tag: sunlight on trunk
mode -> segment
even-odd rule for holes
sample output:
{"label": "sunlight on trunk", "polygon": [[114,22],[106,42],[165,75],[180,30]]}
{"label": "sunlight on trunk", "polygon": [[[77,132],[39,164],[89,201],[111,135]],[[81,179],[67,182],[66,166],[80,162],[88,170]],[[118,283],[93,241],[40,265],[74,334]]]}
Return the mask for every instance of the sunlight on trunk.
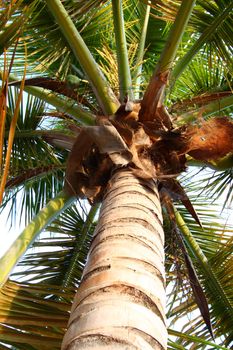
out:
{"label": "sunlight on trunk", "polygon": [[63,341],[62,350],[93,349],[144,349],[157,350],[166,349],[166,343],[167,335],[164,310],[165,306],[164,273],[164,234],[162,226],[162,217],[159,197],[156,183],[152,180],[138,179],[129,171],[122,170],[116,172],[112,178],[101,209],[99,222],[96,228],[82,280],[74,301],[69,322],[68,330]]}

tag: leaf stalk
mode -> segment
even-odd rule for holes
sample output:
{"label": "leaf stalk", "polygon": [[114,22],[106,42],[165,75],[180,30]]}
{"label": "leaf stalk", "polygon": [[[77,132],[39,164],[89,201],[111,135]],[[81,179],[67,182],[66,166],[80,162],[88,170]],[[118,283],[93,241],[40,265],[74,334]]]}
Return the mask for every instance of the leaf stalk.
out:
{"label": "leaf stalk", "polygon": [[98,101],[101,108],[106,115],[110,115],[114,113],[119,105],[118,101],[99,67],[74,24],[66,10],[60,0],[46,0],[47,5],[59,26],[69,45],[74,55],[79,62],[83,69],[92,87],[94,93]]}

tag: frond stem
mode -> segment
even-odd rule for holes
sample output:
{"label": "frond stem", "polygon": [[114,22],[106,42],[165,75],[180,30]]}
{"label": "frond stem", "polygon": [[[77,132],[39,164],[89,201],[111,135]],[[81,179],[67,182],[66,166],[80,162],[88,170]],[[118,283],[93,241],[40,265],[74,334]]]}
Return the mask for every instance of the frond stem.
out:
{"label": "frond stem", "polygon": [[114,27],[116,46],[117,55],[118,69],[118,74],[120,89],[120,98],[121,102],[123,102],[127,94],[130,100],[134,100],[133,92],[132,87],[132,83],[130,70],[128,56],[127,45],[125,33],[124,22],[124,17],[122,4],[122,0],[112,0],[112,7],[113,15]]}
{"label": "frond stem", "polygon": [[4,284],[10,274],[12,270],[23,255],[28,249],[41,232],[44,229],[62,212],[76,199],[68,195],[63,191],[61,191],[42,209],[39,212],[34,218],[27,226],[18,237],[12,244],[5,254],[0,258],[0,264],[2,272],[0,278],[0,287]]}
{"label": "frond stem", "polygon": [[119,105],[119,103],[117,99],[104,76],[97,63],[94,59],[92,55],[74,24],[66,10],[60,0],[46,0],[47,5],[59,26],[68,43],[76,58],[79,62],[83,69],[91,85],[98,102],[103,111],[106,115],[113,114],[116,110]]}
{"label": "frond stem", "polygon": [[[95,124],[95,116],[89,112],[85,110],[76,104],[75,101],[67,98],[62,98],[58,95],[54,93],[49,90],[38,87],[32,86],[24,86],[24,91],[34,96],[55,107],[60,111],[71,115],[80,122],[84,124],[91,125]],[[10,73],[9,78],[10,82],[19,80],[20,79],[16,76]],[[3,77],[3,73],[4,72],[0,71],[0,79],[4,78]]]}
{"label": "frond stem", "polygon": [[215,343],[211,342],[199,337],[190,335],[186,333],[179,332],[175,330],[169,328],[168,330],[168,334],[172,336],[175,336],[186,340],[190,340],[195,343],[198,344],[209,345],[213,347],[214,349],[229,350],[225,347],[221,347],[223,346],[218,345]]}
{"label": "frond stem", "polygon": [[173,70],[171,80],[174,81],[178,79],[178,78],[186,68],[195,55],[197,54],[205,42],[207,42],[216,31],[219,27],[226,19],[230,13],[233,7],[233,3],[230,3],[220,15],[213,21],[211,25],[207,27],[205,31],[203,32],[199,38],[186,54],[180,59]]}
{"label": "frond stem", "polygon": [[198,262],[205,272],[206,277],[210,280],[216,293],[218,293],[219,298],[219,302],[224,305],[224,309],[225,309],[228,316],[233,322],[233,309],[230,301],[222,288],[220,283],[206,257],[199,245],[193,236],[189,229],[178,210],[174,208],[175,215],[177,224],[183,236],[186,243],[189,247],[198,261]]}
{"label": "frond stem", "polygon": [[142,101],[141,106],[141,110],[139,116],[141,121],[149,120],[153,120],[153,119],[158,107],[162,105],[164,97],[164,92],[166,87],[179,45],[195,4],[195,0],[183,0],[176,16],[175,21],[171,29],[167,39],[166,44],[163,50],[152,77],[147,88]]}
{"label": "frond stem", "polygon": [[193,111],[190,111],[186,113],[180,114],[177,120],[177,125],[179,125],[187,123],[196,120],[200,115],[204,117],[207,117],[215,113],[217,113],[223,110],[232,106],[233,106],[233,93],[232,95],[220,98],[217,100],[212,101],[209,103]]}
{"label": "frond stem", "polygon": [[141,80],[141,76],[140,76],[142,71],[143,59],[144,55],[146,38],[148,25],[149,21],[150,9],[151,8],[150,3],[151,3],[149,0],[148,5],[146,5],[145,14],[142,30],[139,44],[138,49],[136,61],[135,65],[136,67],[134,74],[133,81],[134,90],[136,90],[138,91],[140,86]]}
{"label": "frond stem", "polygon": [[160,58],[157,66],[155,70],[155,74],[161,73],[168,70],[171,70],[173,65],[176,54],[184,32],[186,28],[194,6],[196,1],[197,0],[183,0],[181,4],[178,12],[176,16],[175,21],[169,33],[167,41]]}

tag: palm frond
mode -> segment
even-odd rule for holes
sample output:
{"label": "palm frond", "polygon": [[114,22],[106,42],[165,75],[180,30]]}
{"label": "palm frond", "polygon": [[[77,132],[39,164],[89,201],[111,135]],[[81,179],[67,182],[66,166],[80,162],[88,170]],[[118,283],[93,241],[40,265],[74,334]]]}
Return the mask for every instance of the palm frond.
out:
{"label": "palm frond", "polygon": [[102,74],[93,56],[89,50],[83,39],[72,20],[69,16],[65,8],[60,0],[46,0],[46,4],[58,23],[59,27],[71,49],[75,57],[80,64],[87,77],[88,81],[89,81],[100,107],[105,115],[109,114],[114,113],[119,105],[118,101],[106,79]]}
{"label": "palm frond", "polygon": [[[203,338],[204,339],[199,338],[201,337],[191,336],[185,333],[183,333],[169,329],[168,331],[170,336],[175,336],[179,338],[182,338],[186,340],[188,345],[190,339],[194,346],[195,346],[196,343],[198,347],[208,345],[217,349],[228,350],[228,348],[218,345],[215,343],[206,340]],[[186,349],[181,345],[179,344],[177,340],[175,342],[171,341],[169,343],[168,349],[172,350],[175,349]]]}
{"label": "palm frond", "polygon": [[230,208],[233,198],[232,193],[233,195],[233,173],[232,168],[225,170],[221,171],[217,171],[209,169],[205,169],[205,174],[200,180],[198,177],[194,178],[193,185],[192,183],[193,188],[199,188],[199,192],[211,198],[212,202],[213,203],[222,198],[222,209]]}
{"label": "palm frond", "polygon": [[[230,16],[233,7],[231,3],[224,9],[225,10],[219,13],[212,23],[209,24],[209,25],[200,36],[196,42],[186,51],[185,55],[181,58],[180,58],[173,71],[173,79],[177,78],[185,69],[192,59],[201,49],[204,44],[209,42],[212,38],[214,32],[215,34],[223,24]],[[222,55],[225,55],[230,62],[229,57],[229,56],[225,54],[226,49],[222,50],[222,44],[217,44],[221,47],[219,47],[215,44],[214,46],[215,50],[217,46],[221,53],[222,51]],[[223,38],[224,37],[224,33],[222,33]],[[216,35],[219,36],[219,34]]]}
{"label": "palm frond", "polygon": [[[232,51],[232,37],[229,36],[229,29],[232,28],[231,9],[229,2],[225,1],[210,0],[206,1],[198,0],[193,12],[189,22],[190,33],[195,31],[196,39],[197,40],[199,32],[199,37],[206,32],[207,28],[213,23],[216,18],[220,16],[229,5],[228,16],[225,21],[215,28],[213,28],[212,34],[210,38],[208,38],[208,44],[211,48],[216,53],[225,61],[229,63],[233,61],[231,59]],[[152,6],[158,11],[157,16],[162,19],[166,21],[174,21],[180,4],[179,0],[174,1],[152,1]],[[228,46],[229,50],[225,48]]]}
{"label": "palm frond", "polygon": [[7,251],[0,259],[0,264],[2,265],[4,273],[2,273],[0,280],[0,286],[4,285],[5,282],[11,272],[23,255],[29,248],[33,242],[42,231],[44,229],[63,211],[74,201],[74,197],[71,197],[62,191],[52,198],[48,203],[31,221],[20,234],[11,245]]}
{"label": "palm frond", "polygon": [[[213,269],[212,267],[211,260],[206,258],[197,242],[192,234],[190,230],[190,226],[187,228],[182,220],[180,215],[176,213],[176,217],[179,223],[178,224],[181,231],[184,236],[185,241],[190,251],[190,256],[194,264],[199,272],[199,276],[201,276],[202,283],[205,287],[205,293],[207,297],[211,302],[211,315],[213,328],[217,336],[224,335],[226,340],[225,339],[225,344],[229,343],[233,340],[232,329],[233,319],[230,317],[222,324],[216,320],[225,320],[226,312],[230,316],[233,311],[229,311],[233,308],[232,299],[232,294],[227,283],[223,279],[219,280],[217,273],[217,268]],[[222,264],[226,264],[224,259],[218,267],[220,273]],[[212,259],[214,259],[217,252],[216,250],[213,254]],[[232,255],[228,247],[228,252]],[[196,331],[198,329],[195,327]]]}
{"label": "palm frond", "polygon": [[[207,258],[209,266],[215,274],[221,289],[231,304],[232,302],[231,284],[231,279],[224,280],[224,276],[228,276],[223,271],[225,264],[230,267],[230,262],[232,258],[232,237],[233,227],[228,225],[218,216],[221,209],[221,204],[215,205],[215,209],[212,208],[210,199],[206,196],[202,195],[196,193],[192,181],[187,179],[183,184],[202,222],[202,228],[196,223],[194,219],[188,211],[180,205],[178,206],[186,224],[198,245]],[[168,311],[168,320],[170,327],[176,331],[181,329],[180,323],[182,326],[182,331],[188,335],[202,337],[206,340],[211,341],[211,338],[203,322],[192,294],[189,278],[185,265],[185,260],[178,241],[172,230],[166,215],[166,213],[164,219],[165,224],[167,265],[166,269],[167,273]],[[212,291],[211,279],[206,275],[199,262],[194,257],[192,249],[189,253],[207,297],[210,302],[210,313],[214,332],[219,344],[227,346],[232,338],[231,327],[232,329],[232,321],[223,322],[224,326],[220,327],[219,319],[224,319],[226,310],[219,306],[221,304],[219,294]],[[176,337],[175,343],[184,347],[185,349],[192,344],[191,338],[186,341]],[[212,269],[213,262],[215,262],[220,253],[221,257]],[[224,334],[225,343],[219,338]],[[220,252],[225,252],[221,256]]]}
{"label": "palm frond", "polygon": [[93,223],[95,212],[97,208],[90,209],[90,213],[88,216],[88,209],[83,209],[87,204],[79,202],[76,206],[71,206],[53,222],[33,245],[33,247],[19,264],[17,270],[12,276],[18,280],[22,277],[32,282],[41,281],[54,285],[60,285],[61,291],[65,286],[73,287],[78,285],[81,278],[83,267],[85,263],[94,227]]}
{"label": "palm frond", "polygon": [[[199,97],[205,96],[205,94],[226,92],[227,91],[231,92],[232,88],[232,78],[226,66],[219,58],[214,55],[211,55],[209,51],[207,50],[198,55],[197,57],[189,66],[189,70],[182,75],[176,83],[176,86],[172,90],[169,97],[171,101],[175,99],[173,94],[175,94],[178,101],[182,100],[187,97],[191,99],[191,98],[201,96]],[[193,107],[191,106],[187,106],[185,103],[181,106],[182,103],[180,102],[179,108],[181,107],[183,114],[187,108]],[[176,112],[176,106],[174,106],[173,112]],[[196,101],[193,101],[194,106]],[[198,100],[196,104],[198,105]],[[178,108],[177,112],[179,112]]]}
{"label": "palm frond", "polygon": [[61,292],[59,287],[45,284],[35,285],[29,284],[25,282],[21,283],[12,282],[8,281],[6,285],[0,291],[1,318],[0,345],[4,349],[4,343],[20,349],[40,350],[41,346],[45,349],[60,349],[63,334],[68,320],[71,301],[74,296],[74,289],[70,288],[66,288]]}
{"label": "palm frond", "polygon": [[[11,278],[17,279],[17,282],[8,281],[1,290],[0,299],[0,306],[3,311],[1,314],[1,329],[0,342],[14,346],[20,349],[25,349],[29,346],[34,350],[42,346],[46,349],[59,349],[68,320],[69,312],[76,288],[79,283],[87,256],[94,227],[95,216],[98,206],[91,208],[88,215],[89,206],[84,202],[69,208],[46,230],[34,244],[30,251],[26,254],[13,274]],[[22,282],[18,281],[22,278]]]}
{"label": "palm frond", "polygon": [[[11,187],[7,186],[7,190],[2,205],[2,210],[8,204],[12,210],[11,213],[14,213],[16,208],[23,213],[21,208],[25,204],[24,214],[27,222],[31,219],[53,194],[58,192],[62,189],[63,183],[64,161],[64,153],[61,152],[55,153],[51,148],[41,137],[40,133],[33,133],[37,130],[41,130],[43,115],[45,111],[45,104],[40,100],[31,96],[24,96],[21,103],[18,120],[17,119],[16,135],[12,149],[10,166],[7,184],[17,178],[21,177],[22,182],[17,182],[17,186]],[[10,121],[15,109],[16,100],[18,95],[18,90],[10,87],[8,95],[8,105],[5,132],[6,138],[10,125]],[[32,173],[31,176],[27,176],[28,169],[35,169],[40,167],[41,171]],[[3,159],[5,159],[5,154],[7,147],[7,141],[5,141]],[[35,193],[40,193],[39,201],[35,197]],[[37,181],[32,182],[32,177]],[[22,194],[19,196],[19,191]]]}
{"label": "palm frond", "polygon": [[5,1],[1,3],[0,28],[0,55],[12,45],[16,39],[18,40],[23,30],[24,25],[33,11],[35,0],[30,6],[26,6],[23,2],[23,0],[20,0],[16,2]]}
{"label": "palm frond", "polygon": [[[46,5],[41,6],[41,2],[34,10],[34,13],[32,14],[33,22],[28,22],[27,26],[24,33],[24,39],[30,41],[29,50],[29,61],[35,69],[48,74],[52,77],[65,78],[70,71],[72,64],[82,70],[79,64],[73,55],[63,35],[56,24],[52,15],[48,10]],[[70,7],[70,2],[66,1],[64,4],[70,17],[75,24],[83,39],[94,56],[95,54],[96,42],[100,42],[100,36],[106,34],[109,23],[109,18],[111,9],[110,5],[100,6],[104,2],[94,1],[86,2],[82,1],[73,3]],[[101,22],[102,26],[101,28],[96,24]]]}

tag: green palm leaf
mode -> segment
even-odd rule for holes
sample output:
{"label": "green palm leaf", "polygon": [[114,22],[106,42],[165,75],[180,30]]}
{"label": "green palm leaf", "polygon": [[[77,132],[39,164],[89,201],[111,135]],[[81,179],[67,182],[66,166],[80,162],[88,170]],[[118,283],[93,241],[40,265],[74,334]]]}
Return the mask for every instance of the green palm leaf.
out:
{"label": "green palm leaf", "polygon": [[[64,154],[51,152],[51,148],[42,140],[40,131],[45,110],[45,104],[40,100],[31,96],[27,96],[25,105],[21,104],[17,125],[16,134],[13,145],[11,163],[8,178],[7,189],[2,206],[3,209],[9,203],[14,213],[14,208],[18,208],[20,201],[25,208],[26,222],[31,219],[53,194],[62,189],[62,175],[64,171]],[[9,89],[8,102],[9,104],[7,112],[6,127],[5,135],[7,138],[7,133],[9,129],[11,117],[14,110],[17,93],[16,89]],[[40,200],[35,199],[35,193],[40,193]],[[6,141],[4,151],[7,149],[7,143]],[[22,194],[18,197],[19,192]]]}
{"label": "green palm leaf", "polygon": [[[6,343],[14,347],[21,349],[39,349],[42,345],[44,349],[59,349],[63,334],[63,330],[66,326],[68,318],[68,313],[75,290],[68,288],[61,293],[58,286],[46,285],[34,286],[27,283],[22,283],[8,282],[2,290],[0,295],[1,315],[1,334],[0,338],[1,342]],[[52,300],[51,296],[56,297],[56,300]],[[61,295],[65,299],[60,300]],[[46,297],[49,293],[50,299]]]}
{"label": "green palm leaf", "polygon": [[0,298],[1,309],[5,311],[1,312],[2,321],[0,340],[17,347],[37,349],[41,346],[46,349],[47,348],[59,349],[68,319],[70,306],[74,296],[76,286],[79,282],[87,256],[93,231],[93,224],[98,206],[91,208],[88,215],[88,209],[84,210],[84,203],[68,208],[51,226],[47,227],[47,232],[42,233],[38,240],[34,243],[32,248],[19,264],[12,276],[19,281],[22,277],[25,282],[8,282],[1,291]]}

